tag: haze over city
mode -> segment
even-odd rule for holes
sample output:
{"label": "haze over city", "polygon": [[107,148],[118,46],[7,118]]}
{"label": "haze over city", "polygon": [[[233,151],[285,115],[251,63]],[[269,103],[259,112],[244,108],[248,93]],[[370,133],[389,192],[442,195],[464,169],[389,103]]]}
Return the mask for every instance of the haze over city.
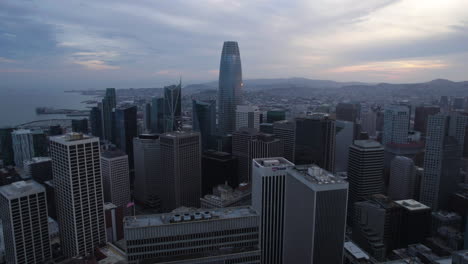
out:
{"label": "haze over city", "polygon": [[468,2],[464,0],[371,0],[267,1],[225,1],[221,0],[157,1],[25,1],[8,0],[0,2],[0,89],[24,89],[29,87],[53,89],[85,89],[105,87],[159,87],[182,76],[184,83],[198,83],[217,80],[221,43],[226,40],[237,40],[242,50],[244,79],[302,77],[314,79],[328,79],[337,81],[386,82],[402,83],[428,81],[439,78],[457,81],[465,80],[468,57]]}

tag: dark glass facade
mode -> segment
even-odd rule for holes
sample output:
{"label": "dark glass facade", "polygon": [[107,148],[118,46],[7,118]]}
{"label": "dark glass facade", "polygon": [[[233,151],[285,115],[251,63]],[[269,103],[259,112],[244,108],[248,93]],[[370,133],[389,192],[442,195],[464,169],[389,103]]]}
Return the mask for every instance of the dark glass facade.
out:
{"label": "dark glass facade", "polygon": [[113,119],[113,112],[116,106],[116,97],[115,88],[108,88],[107,87],[105,96],[103,100],[102,101],[102,112],[103,138],[109,141],[113,141],[114,137],[113,128],[114,128]]}
{"label": "dark glass facade", "polygon": [[166,86],[164,89],[164,132],[180,131],[182,126],[181,107],[181,84],[177,85]]}
{"label": "dark glass facade", "polygon": [[219,133],[222,135],[231,133],[235,130],[236,114],[236,105],[241,104],[242,76],[241,62],[238,43],[233,41],[226,41],[223,46],[220,64],[218,100]]}
{"label": "dark glass facade", "polygon": [[129,156],[129,160],[130,168],[133,168],[133,138],[137,137],[137,106],[130,106],[132,107],[121,108],[117,109],[115,113],[116,135],[116,145]]}
{"label": "dark glass facade", "polygon": [[86,119],[73,119],[72,122],[72,131],[75,132],[79,132],[81,133],[88,134],[89,130],[88,129],[88,120]]}
{"label": "dark glass facade", "polygon": [[12,165],[14,165],[14,154],[12,144],[12,138],[11,134],[13,130],[13,128],[1,128],[0,131],[0,159],[2,159],[5,166]]}
{"label": "dark glass facade", "polygon": [[93,107],[90,112],[90,116],[89,118],[90,122],[91,132],[92,135],[100,138],[101,139],[103,138],[102,127],[102,117],[101,110],[98,108],[100,107]]}
{"label": "dark glass facade", "polygon": [[151,109],[151,131],[154,133],[164,133],[164,98],[152,98]]}
{"label": "dark glass facade", "polygon": [[212,192],[212,188],[220,184],[228,183],[232,188],[237,188],[239,184],[237,173],[237,159],[230,154],[225,152],[221,152],[212,150],[208,150],[203,153],[202,158],[202,196]]}
{"label": "dark glass facade", "polygon": [[203,150],[207,148],[209,142],[210,136],[215,134],[216,128],[216,101],[212,100],[206,102],[202,101],[192,100],[192,114],[193,130],[200,132],[201,136]]}

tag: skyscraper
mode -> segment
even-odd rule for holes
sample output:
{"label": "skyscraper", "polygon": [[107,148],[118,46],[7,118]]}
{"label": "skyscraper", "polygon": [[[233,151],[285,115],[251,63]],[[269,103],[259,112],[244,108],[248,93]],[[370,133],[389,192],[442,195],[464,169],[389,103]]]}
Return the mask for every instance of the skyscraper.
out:
{"label": "skyscraper", "polygon": [[5,257],[6,263],[18,264],[23,263],[45,263],[52,258],[49,235],[46,197],[45,188],[34,181],[31,180],[27,181],[21,181],[12,183],[12,184],[0,187],[0,217],[2,221],[5,250]]}
{"label": "skyscraper", "polygon": [[269,158],[261,159],[252,160],[252,206],[260,215],[260,246],[262,254],[261,263],[278,264],[283,263],[283,248],[285,224],[284,222],[285,210],[286,180],[288,173],[288,169],[295,165],[284,158]]}
{"label": "skyscraper", "polygon": [[181,105],[181,83],[178,85],[173,85],[164,87],[164,131],[167,132],[177,131],[181,130],[182,126]]}
{"label": "skyscraper", "polygon": [[349,148],[353,143],[355,136],[355,125],[353,122],[338,120],[334,123],[336,123],[336,129],[335,160],[335,172],[346,172],[348,168],[348,160]]}
{"label": "skyscraper", "polygon": [[113,125],[114,119],[113,114],[116,107],[116,93],[115,88],[107,88],[106,91],[104,98],[102,100],[102,112],[101,110],[102,118],[102,127],[103,137],[105,140],[112,141],[114,140],[114,135],[113,131],[114,127],[114,123]]}
{"label": "skyscraper", "polygon": [[95,247],[106,241],[104,213],[103,204],[104,206],[100,159],[99,139],[95,137],[84,136],[83,134],[75,133],[68,133],[70,134],[50,138],[50,149],[53,167],[53,178],[55,189],[56,204],[60,229],[61,241],[62,248],[64,255],[69,257],[81,255],[81,256],[90,254],[94,252]]}
{"label": "skyscraper", "polygon": [[216,151],[212,150],[208,150],[203,152],[202,159],[202,194],[204,195],[210,192],[216,186],[220,184],[228,183],[232,188],[236,188],[239,184],[237,170],[237,159],[229,153]]}
{"label": "skyscraper", "polygon": [[24,161],[30,160],[32,158],[38,156],[47,156],[47,140],[46,136],[42,130],[38,130],[20,129],[21,130],[16,130],[11,133],[14,153],[15,163],[16,166],[22,168]]}
{"label": "skyscraper", "polygon": [[45,180],[46,181],[52,180],[52,162],[51,158],[47,157],[36,157],[24,162],[24,169],[25,175],[29,178],[31,178],[39,183],[44,184]]}
{"label": "skyscraper", "polygon": [[343,260],[343,252],[346,227],[346,214],[347,208],[348,186],[347,182],[322,169],[315,165],[300,165],[288,170],[288,177],[286,177],[286,190],[284,210],[284,241],[283,246],[284,254],[283,263],[320,263],[341,264]]}
{"label": "skyscraper", "polygon": [[12,137],[11,133],[13,132],[13,128],[0,128],[0,154],[1,152],[0,158],[5,166],[13,165],[14,163],[14,153],[13,148]]}
{"label": "skyscraper", "polygon": [[129,168],[128,155],[121,151],[116,149],[112,149],[101,152],[101,167],[103,180],[104,200],[105,202],[109,202],[118,207],[121,207],[128,216],[130,213],[126,206],[130,201],[130,181]]}
{"label": "skyscraper", "polygon": [[164,133],[164,98],[160,98],[154,97],[153,99],[152,97],[151,110],[151,132],[161,134],[159,133]]}
{"label": "skyscraper", "polygon": [[134,194],[135,200],[147,207],[160,209],[160,194],[158,191],[162,188],[164,188],[162,180],[161,169],[160,153],[159,136],[155,134],[143,134],[133,140],[134,148],[135,174],[134,187]]}
{"label": "skyscraper", "polygon": [[402,214],[400,234],[400,238],[401,242],[400,247],[406,247],[409,245],[424,242],[426,238],[430,236],[431,223],[431,210],[428,206],[411,199],[403,200],[395,201],[402,209]]}
{"label": "skyscraper", "polygon": [[102,115],[100,107],[94,107],[92,108],[91,109],[89,119],[90,123],[91,133],[92,135],[101,138],[99,139],[103,139],[103,133],[102,128],[103,130],[102,119]]}
{"label": "skyscraper", "polygon": [[464,143],[465,128],[467,123],[467,117],[456,113],[448,114],[439,113],[435,115],[429,116],[427,126],[426,148],[424,159],[424,176],[421,182],[421,191],[420,198],[421,202],[435,210],[446,207],[450,194],[454,192],[461,181],[459,176]]}
{"label": "skyscraper", "polygon": [[404,144],[408,142],[409,123],[411,113],[408,106],[402,105],[390,105],[385,107],[384,114],[384,123],[382,144],[385,146],[390,143]]}
{"label": "skyscraper", "polygon": [[192,114],[193,130],[200,132],[201,136],[202,144],[204,150],[208,147],[209,140],[211,136],[215,135],[216,131],[216,101],[212,100],[206,101],[192,100]]}
{"label": "skyscraper", "polygon": [[118,148],[125,152],[128,156],[130,167],[133,170],[133,140],[137,135],[137,106],[130,106],[116,109],[115,114],[115,142]]}
{"label": "skyscraper", "polygon": [[349,122],[355,122],[359,119],[360,115],[360,104],[358,103],[339,103],[336,107],[336,120],[348,121]]}
{"label": "skyscraper", "polygon": [[[274,122],[286,120],[286,111],[281,109],[273,109],[275,110],[271,110],[267,111],[266,120],[267,123],[274,123]],[[265,122],[265,119],[263,119],[263,122]]]}
{"label": "skyscraper", "polygon": [[402,156],[397,156],[391,161],[390,176],[388,190],[388,194],[391,199],[395,200],[399,200],[412,199],[414,196],[416,181],[416,175],[415,166],[413,160],[409,158]]}
{"label": "skyscraper", "polygon": [[253,128],[257,130],[259,130],[261,112],[257,106],[245,105],[238,105],[236,109],[236,130],[237,130],[243,127]]}
{"label": "skyscraper", "polygon": [[273,133],[275,137],[279,139],[283,142],[284,146],[284,153],[283,157],[292,162],[294,162],[295,158],[295,123],[290,121],[284,120],[280,121],[277,121],[273,123]]}
{"label": "skyscraper", "polygon": [[424,106],[417,106],[415,109],[414,130],[417,131],[421,132],[421,135],[424,136],[426,135],[427,122],[428,118],[430,115],[434,115],[440,112],[440,107],[438,106],[428,106],[422,105]]}
{"label": "skyscraper", "polygon": [[328,171],[333,172],[335,165],[335,121],[329,118],[328,114],[319,113],[315,113],[304,117],[296,118],[296,138],[295,163],[299,165],[314,164]]}
{"label": "skyscraper", "polygon": [[241,104],[242,76],[241,62],[238,43],[233,41],[225,41],[223,46],[220,64],[219,79],[218,102],[218,107],[219,133],[222,135],[232,133],[235,129],[236,115],[235,113],[237,105]]}
{"label": "skyscraper", "polygon": [[85,119],[72,119],[72,130],[73,132],[77,132],[87,134],[89,129],[88,128],[88,119],[84,118]]}
{"label": "skyscraper", "polygon": [[192,207],[199,207],[200,203],[201,193],[201,145],[200,134],[197,132],[188,132],[177,131],[165,133],[160,135],[161,171],[162,183],[161,191],[157,193],[160,195],[163,212],[168,212],[181,206]]}
{"label": "skyscraper", "polygon": [[383,191],[383,178],[384,156],[384,149],[382,145],[375,141],[369,140],[356,140],[352,146],[350,146],[349,151],[348,174],[349,187],[348,220],[352,221],[354,206],[355,202],[363,201],[367,197],[374,194],[381,194]]}
{"label": "skyscraper", "polygon": [[238,159],[238,176],[239,182],[251,182],[251,173],[252,159],[257,158],[278,157],[282,157],[284,152],[284,146],[282,142],[271,134],[260,133],[254,129],[250,129],[245,127],[233,133],[233,148],[232,155]]}
{"label": "skyscraper", "polygon": [[144,106],[144,127],[146,131],[150,132],[151,130],[151,114],[152,110],[151,107],[151,103],[146,103]]}

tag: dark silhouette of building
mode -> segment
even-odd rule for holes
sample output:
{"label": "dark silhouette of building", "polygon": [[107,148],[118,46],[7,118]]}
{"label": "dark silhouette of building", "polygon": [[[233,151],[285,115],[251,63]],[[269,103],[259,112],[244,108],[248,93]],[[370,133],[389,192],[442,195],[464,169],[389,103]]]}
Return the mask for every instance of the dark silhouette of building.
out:
{"label": "dark silhouette of building", "polygon": [[180,131],[182,127],[181,104],[181,83],[178,85],[173,85],[164,87],[164,132]]}
{"label": "dark silhouette of building", "polygon": [[61,126],[59,125],[53,125],[55,126],[50,126],[48,131],[48,135],[50,136],[54,136],[61,135],[63,134],[63,130]]}
{"label": "dark silhouette of building", "polygon": [[13,128],[0,128],[0,159],[3,161],[3,165],[6,166],[14,165],[14,155],[12,139],[11,133],[13,132]]}
{"label": "dark silhouette of building", "polygon": [[72,131],[75,132],[81,133],[88,134],[89,130],[88,129],[88,119],[73,119],[72,122]]}
{"label": "dark silhouette of building", "polygon": [[25,161],[24,166],[25,175],[29,178],[31,178],[36,181],[42,184],[46,181],[52,180],[52,160],[48,157],[33,157],[31,160]]}
{"label": "dark silhouette of building", "polygon": [[286,119],[286,111],[277,109],[278,110],[273,110],[267,111],[267,114],[266,123],[273,123],[277,121],[281,121]]}
{"label": "dark silhouette of building", "polygon": [[208,150],[203,153],[202,158],[202,195],[206,195],[212,191],[213,187],[227,182],[232,188],[236,188],[239,184],[237,173],[237,159],[229,153],[212,150]]}
{"label": "dark silhouette of building", "polygon": [[151,109],[151,129],[152,133],[156,133],[161,134],[159,133],[164,133],[164,98],[158,98],[154,97],[156,98],[152,98]]}
{"label": "dark silhouette of building", "polygon": [[192,100],[192,114],[193,130],[200,132],[201,136],[203,150],[207,148],[209,144],[209,140],[212,135],[215,135],[216,129],[216,101],[212,100],[206,102],[202,101]]}
{"label": "dark silhouette of building", "polygon": [[427,123],[428,118],[430,115],[434,115],[440,112],[440,107],[438,106],[428,106],[422,105],[424,106],[417,106],[415,109],[414,130],[417,131],[421,132],[421,136],[425,136],[426,135]]}
{"label": "dark silhouette of building", "polygon": [[306,117],[296,118],[295,123],[296,123],[295,130],[295,164],[299,165],[314,164],[328,171],[333,172],[335,163],[335,121],[329,118],[327,114],[319,113],[315,113]]}
{"label": "dark silhouette of building", "polygon": [[93,107],[90,112],[90,117],[89,117],[91,132],[92,135],[101,138],[99,139],[103,139],[103,135],[102,128],[103,128],[102,121],[102,116],[101,109],[98,107]]}
{"label": "dark silhouette of building", "polygon": [[129,163],[131,170],[134,164],[133,157],[133,138],[137,137],[137,106],[129,106],[131,107],[118,108],[115,113],[115,140],[117,147],[127,154],[129,158]]}
{"label": "dark silhouette of building", "polygon": [[400,248],[404,248],[412,244],[423,243],[426,238],[430,236],[431,224],[431,209],[423,204],[411,199],[407,200],[394,201],[402,208],[401,221],[401,227],[399,231],[400,235],[401,242],[399,246]]}
{"label": "dark silhouette of building", "polygon": [[360,108],[361,108],[359,103],[339,103],[336,107],[336,120],[341,120],[345,121],[354,122],[359,119],[360,115]]}
{"label": "dark silhouette of building", "polygon": [[102,125],[103,137],[104,139],[112,142],[114,139],[114,129],[113,118],[114,120],[113,114],[117,104],[116,101],[116,93],[115,88],[108,88],[107,87],[105,96],[102,100]]}

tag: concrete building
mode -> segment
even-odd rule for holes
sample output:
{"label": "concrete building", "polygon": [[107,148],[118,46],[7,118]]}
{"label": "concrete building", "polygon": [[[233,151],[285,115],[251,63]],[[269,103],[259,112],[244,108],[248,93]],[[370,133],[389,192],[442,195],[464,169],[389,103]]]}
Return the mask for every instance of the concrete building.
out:
{"label": "concrete building", "polygon": [[401,239],[400,247],[403,248],[408,246],[408,245],[420,243],[424,242],[427,237],[429,237],[430,233],[431,225],[430,226],[431,218],[431,209],[423,204],[417,201],[411,199],[395,201],[402,209],[402,214],[400,234],[400,241]]}
{"label": "concrete building", "polygon": [[266,158],[264,159],[254,159],[252,169],[252,207],[261,215],[260,224],[260,246],[262,254],[261,263],[278,264],[283,263],[284,254],[283,249],[285,225],[284,221],[285,209],[286,183],[286,179],[288,176],[288,170],[295,165],[284,158]]}
{"label": "concrete building", "polygon": [[128,156],[120,150],[115,149],[113,150],[106,150],[101,153],[101,168],[103,180],[104,197],[104,201],[114,204],[115,206],[123,208],[126,215],[130,215],[130,210],[127,209],[127,205],[130,201],[130,182],[129,167]]}
{"label": "concrete building", "polygon": [[220,208],[233,207],[238,206],[247,205],[251,203],[251,188],[249,184],[242,183],[235,189],[234,189],[228,185],[219,185],[213,188],[212,194],[208,194],[201,198],[200,199],[201,204],[201,208],[208,208],[206,209],[215,208]]}
{"label": "concrete building", "polygon": [[3,229],[3,236],[5,248],[5,257],[6,263],[16,264],[25,263],[44,263],[51,259],[52,257],[48,227],[48,221],[46,195],[44,187],[34,181],[31,180],[27,181],[21,181],[0,187],[0,217],[2,221]]}
{"label": "concrete building", "polygon": [[236,130],[238,130],[243,127],[254,128],[254,129],[259,130],[261,112],[257,106],[247,105],[238,105],[236,108]]}
{"label": "concrete building", "polygon": [[201,191],[202,187],[201,182],[201,141],[199,132],[182,132],[177,131],[161,134],[160,137],[161,171],[162,183],[158,193],[160,195],[162,212],[168,212],[181,206],[194,207],[199,207],[202,195]]}
{"label": "concrete building", "polygon": [[457,190],[457,185],[461,182],[460,175],[460,171],[463,166],[461,158],[463,153],[465,130],[467,122],[467,117],[456,113],[450,114],[440,114],[429,116],[427,128],[426,149],[424,157],[424,177],[422,178],[421,187],[420,201],[435,210],[448,207],[449,196]]}
{"label": "concrete building", "polygon": [[410,110],[407,106],[403,105],[390,105],[385,107],[384,114],[384,121],[383,136],[382,143],[384,146],[390,143],[403,144],[407,143],[408,134],[409,130]]}
{"label": "concrete building", "polygon": [[390,177],[388,189],[388,196],[394,200],[399,200],[412,199],[414,196],[416,183],[416,174],[414,162],[409,158],[401,156],[397,156],[391,161]]}
{"label": "concrete building", "polygon": [[367,197],[374,194],[379,194],[383,192],[383,172],[384,148],[378,142],[370,140],[356,140],[353,145],[349,148],[348,176],[349,188],[348,221],[352,222],[354,211],[353,207],[355,202],[363,201]]}
{"label": "concrete building", "polygon": [[103,193],[100,160],[100,155],[99,138],[87,136],[77,133],[70,133],[65,135],[52,137],[50,139],[50,152],[53,163],[53,179],[56,204],[61,237],[61,244],[64,255],[71,257],[80,255],[83,256],[91,254],[97,246],[106,242],[104,211],[104,197]]}
{"label": "concrete building", "polygon": [[136,201],[149,208],[160,208],[161,204],[159,191],[163,186],[161,173],[156,172],[161,172],[159,136],[155,134],[141,134],[138,138],[134,138],[133,142],[134,148],[135,173],[134,188],[134,197]]}
{"label": "concrete building", "polygon": [[259,238],[259,216],[257,212],[249,207],[235,207],[206,210],[186,210],[181,212],[152,215],[141,215],[134,217],[126,217],[124,221],[124,235],[126,242],[126,247],[128,263],[219,263],[223,264],[234,263],[260,263]]}
{"label": "concrete building", "polygon": [[343,252],[346,228],[346,218],[348,191],[348,183],[325,170],[315,165],[299,165],[288,170],[286,180],[286,186],[284,210],[284,222],[283,263],[318,263],[341,264],[343,260]]}

